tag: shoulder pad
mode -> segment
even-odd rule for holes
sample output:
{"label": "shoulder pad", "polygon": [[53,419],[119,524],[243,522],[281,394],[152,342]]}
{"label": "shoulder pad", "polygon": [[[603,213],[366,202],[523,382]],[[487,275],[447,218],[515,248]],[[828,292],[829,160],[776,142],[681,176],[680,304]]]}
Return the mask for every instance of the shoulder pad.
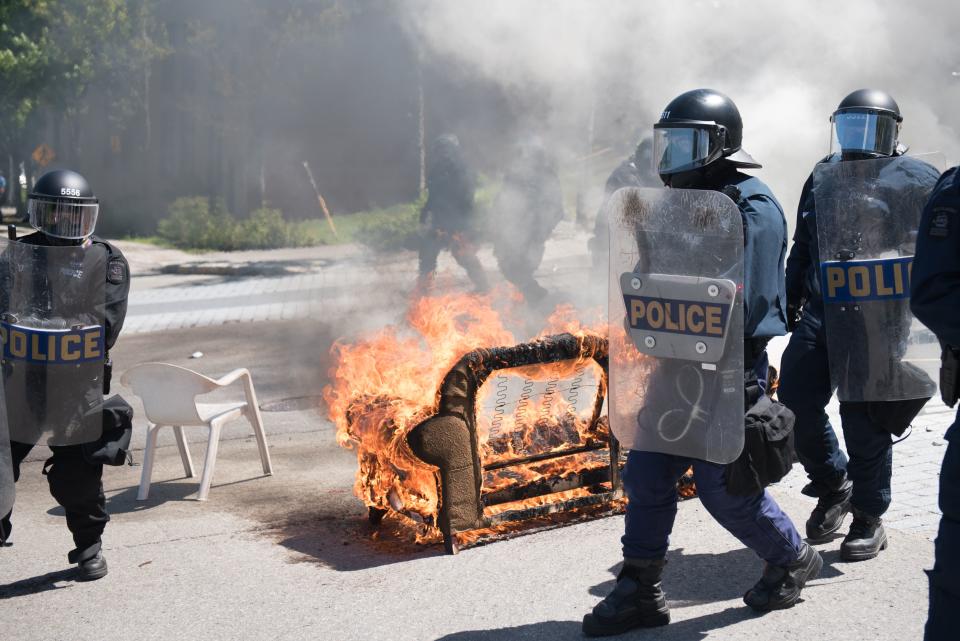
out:
{"label": "shoulder pad", "polygon": [[720,191],[725,195],[732,200],[735,204],[739,204],[742,197],[742,193],[738,186],[734,185],[727,185]]}
{"label": "shoulder pad", "polygon": [[108,259],[106,272],[107,274],[107,281],[112,284],[117,285],[123,284],[127,279],[127,264],[125,259],[121,256],[112,256]]}

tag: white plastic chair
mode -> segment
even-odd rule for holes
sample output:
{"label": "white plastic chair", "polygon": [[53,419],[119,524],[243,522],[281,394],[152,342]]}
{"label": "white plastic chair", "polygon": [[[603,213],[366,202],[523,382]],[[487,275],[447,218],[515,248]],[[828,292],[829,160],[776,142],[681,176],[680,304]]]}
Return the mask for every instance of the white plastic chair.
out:
{"label": "white plastic chair", "polygon": [[[158,433],[161,428],[167,426],[173,427],[185,474],[190,478],[196,477],[183,431],[183,426],[204,425],[210,429],[207,450],[197,500],[206,500],[212,480],[222,426],[229,421],[244,416],[250,423],[257,439],[264,475],[272,475],[272,465],[255,392],[249,371],[244,368],[237,369],[216,380],[186,368],[166,363],[143,363],[130,369],[122,375],[121,382],[132,389],[143,401],[146,417],[152,424],[148,429],[141,479],[137,499],[141,501],[148,498]],[[225,387],[238,381],[243,381],[246,401],[221,404],[204,404],[196,402],[196,397]]]}

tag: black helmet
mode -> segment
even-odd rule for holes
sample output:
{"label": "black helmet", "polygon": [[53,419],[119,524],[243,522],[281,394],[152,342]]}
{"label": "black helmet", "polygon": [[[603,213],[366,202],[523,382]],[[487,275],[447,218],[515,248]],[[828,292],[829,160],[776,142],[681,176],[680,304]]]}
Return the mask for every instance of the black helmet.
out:
{"label": "black helmet", "polygon": [[742,119],[734,102],[724,94],[710,89],[696,89],[682,94],[670,102],[664,110],[658,123],[654,124],[654,168],[661,176],[694,170],[724,158],[734,166],[756,168],[762,166],[741,148],[742,134]]}
{"label": "black helmet", "polygon": [[641,139],[637,145],[634,152],[633,159],[637,166],[645,168],[652,166],[653,148],[653,139],[648,136]]}
{"label": "black helmet", "polygon": [[883,91],[868,89],[859,89],[845,96],[831,116],[831,153],[841,153],[844,157],[853,158],[883,157],[893,155],[897,150],[900,125],[903,119],[898,105],[891,95]]}
{"label": "black helmet", "polygon": [[49,236],[62,239],[75,240],[85,239],[93,233],[98,217],[99,203],[86,179],[78,173],[69,170],[57,169],[43,174],[35,184],[29,195],[28,204],[29,223],[35,229]]}

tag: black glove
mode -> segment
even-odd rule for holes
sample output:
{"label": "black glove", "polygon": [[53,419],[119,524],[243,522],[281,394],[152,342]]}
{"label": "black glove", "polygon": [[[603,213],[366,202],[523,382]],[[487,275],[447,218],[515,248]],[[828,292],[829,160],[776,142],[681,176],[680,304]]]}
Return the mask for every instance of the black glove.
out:
{"label": "black glove", "polygon": [[786,323],[788,332],[794,332],[803,316],[803,303],[792,303],[788,302],[786,312]]}

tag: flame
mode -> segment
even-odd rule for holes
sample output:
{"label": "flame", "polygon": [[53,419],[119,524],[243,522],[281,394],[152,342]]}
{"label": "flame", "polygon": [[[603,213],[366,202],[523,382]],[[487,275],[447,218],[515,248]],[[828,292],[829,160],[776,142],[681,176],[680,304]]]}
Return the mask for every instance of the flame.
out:
{"label": "flame", "polygon": [[[341,446],[356,449],[359,466],[353,491],[367,506],[397,512],[433,525],[439,508],[438,471],[415,457],[406,442],[407,433],[437,409],[437,389],[444,375],[466,353],[482,347],[511,346],[518,342],[493,304],[493,296],[450,294],[413,299],[404,319],[404,327],[389,326],[353,342],[337,341],[332,348],[335,364],[324,397]],[[575,360],[496,371],[477,394],[477,426],[484,465],[542,453],[559,451],[606,436],[606,422],[591,427],[596,395],[605,392],[603,371],[588,353]],[[591,452],[559,459],[487,472],[484,481],[484,493],[608,464],[603,457]],[[603,316],[599,311],[592,314],[594,328],[585,326],[572,306],[559,306],[548,319],[537,337],[567,332],[576,335],[603,334]],[[506,379],[548,387],[535,398],[521,398],[513,412],[479,412],[485,405],[495,405],[497,388]],[[508,300],[514,295],[497,291],[497,299]],[[544,499],[528,499],[525,503],[535,505]]]}

